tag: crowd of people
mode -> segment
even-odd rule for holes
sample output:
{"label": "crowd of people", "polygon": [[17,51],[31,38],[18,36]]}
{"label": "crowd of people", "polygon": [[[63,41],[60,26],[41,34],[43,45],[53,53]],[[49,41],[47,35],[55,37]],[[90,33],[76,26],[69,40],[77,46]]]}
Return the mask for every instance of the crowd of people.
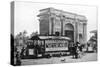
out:
{"label": "crowd of people", "polygon": [[72,56],[72,57],[78,59],[76,58],[80,58],[83,53],[82,49],[83,49],[84,46],[82,45],[78,42],[74,43],[72,43],[72,46],[70,48],[70,52]]}

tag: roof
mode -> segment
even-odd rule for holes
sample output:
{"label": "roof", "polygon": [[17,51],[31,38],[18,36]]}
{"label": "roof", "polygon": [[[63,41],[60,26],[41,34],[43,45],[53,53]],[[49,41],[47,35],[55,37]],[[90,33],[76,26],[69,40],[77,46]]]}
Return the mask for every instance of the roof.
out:
{"label": "roof", "polygon": [[97,33],[97,30],[93,30],[91,31],[89,32],[91,33]]}
{"label": "roof", "polygon": [[75,18],[76,16],[76,19],[80,20],[84,21],[83,20],[87,21],[87,19],[84,15],[80,15],[78,14],[65,11],[57,9],[51,7],[49,8],[41,9],[40,12],[44,11],[42,12],[44,13],[41,13],[37,16],[45,15],[43,14],[48,14],[48,11],[51,11],[51,14],[52,12],[53,14],[52,10],[53,12],[54,10],[54,14],[57,10],[57,14],[66,16],[67,17]]}
{"label": "roof", "polygon": [[68,37],[60,36],[39,36],[40,39],[63,39],[72,40]]}

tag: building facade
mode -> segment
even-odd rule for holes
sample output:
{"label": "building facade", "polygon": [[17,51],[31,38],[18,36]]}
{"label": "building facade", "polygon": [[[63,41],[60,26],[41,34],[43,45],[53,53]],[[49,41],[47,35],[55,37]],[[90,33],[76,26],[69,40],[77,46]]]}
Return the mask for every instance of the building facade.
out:
{"label": "building facade", "polygon": [[44,35],[42,36],[49,35],[56,35],[68,37],[73,41],[76,42],[77,41],[84,44],[85,42],[86,44],[87,38],[87,18],[85,16],[76,14],[74,13],[72,13],[60,10],[52,8],[45,8],[47,9],[42,9],[40,10],[40,14],[37,16],[41,18],[39,18],[40,24],[39,22],[40,26],[40,35]]}

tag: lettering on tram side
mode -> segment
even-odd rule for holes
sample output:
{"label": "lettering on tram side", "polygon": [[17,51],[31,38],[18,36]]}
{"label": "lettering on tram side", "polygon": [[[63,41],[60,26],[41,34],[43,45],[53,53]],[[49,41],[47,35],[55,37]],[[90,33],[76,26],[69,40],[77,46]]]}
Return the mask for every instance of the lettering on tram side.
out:
{"label": "lettering on tram side", "polygon": [[45,45],[46,49],[45,47],[46,51],[55,51],[66,50],[64,51],[68,50],[68,41],[66,40],[45,40]]}
{"label": "lettering on tram side", "polygon": [[[41,46],[45,45],[44,49],[45,47],[45,51],[59,51],[63,50],[64,51],[68,50],[68,41],[67,40],[34,40],[34,45],[38,45]],[[45,43],[43,42],[45,41]]]}

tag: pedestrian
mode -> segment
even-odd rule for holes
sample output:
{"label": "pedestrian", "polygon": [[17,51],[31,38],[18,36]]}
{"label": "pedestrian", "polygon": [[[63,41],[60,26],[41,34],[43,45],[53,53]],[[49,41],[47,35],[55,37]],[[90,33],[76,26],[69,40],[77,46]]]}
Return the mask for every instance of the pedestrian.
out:
{"label": "pedestrian", "polygon": [[21,53],[20,54],[22,59],[24,57],[24,53],[25,49],[24,46],[21,50]]}
{"label": "pedestrian", "polygon": [[21,61],[20,54],[17,50],[16,59],[16,65],[19,65],[17,66],[21,65]]}
{"label": "pedestrian", "polygon": [[70,42],[69,46],[68,44],[68,48],[71,56],[72,54],[73,56],[72,50],[73,42]]}
{"label": "pedestrian", "polygon": [[82,46],[79,42],[78,44],[78,57],[80,58],[82,54]]}
{"label": "pedestrian", "polygon": [[78,58],[78,48],[75,44],[74,49],[75,60],[76,59]]}
{"label": "pedestrian", "polygon": [[77,59],[79,55],[79,50],[78,45],[81,43],[77,42],[76,42],[74,47],[75,53],[75,58]]}
{"label": "pedestrian", "polygon": [[71,48],[71,53],[74,59],[76,56],[75,57],[76,53],[76,48],[74,42]]}

